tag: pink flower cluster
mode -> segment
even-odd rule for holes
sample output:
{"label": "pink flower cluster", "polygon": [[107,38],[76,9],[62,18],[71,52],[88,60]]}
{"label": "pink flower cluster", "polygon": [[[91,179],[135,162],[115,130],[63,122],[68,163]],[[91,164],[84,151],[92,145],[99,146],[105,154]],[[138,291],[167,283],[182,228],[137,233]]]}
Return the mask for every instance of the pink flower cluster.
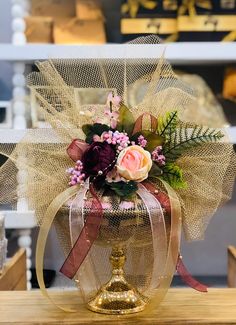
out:
{"label": "pink flower cluster", "polygon": [[72,186],[79,184],[80,184],[84,183],[85,175],[82,171],[83,169],[83,163],[79,160],[78,159],[74,168],[71,168],[67,169],[67,173],[71,175],[69,185]]}
{"label": "pink flower cluster", "polygon": [[138,143],[141,147],[145,148],[143,147],[146,147],[147,143],[147,140],[143,137],[145,136],[141,135],[138,137]]}
{"label": "pink flower cluster", "polygon": [[[113,94],[111,91],[108,95],[107,100],[105,112],[104,112],[106,116],[110,119],[110,124],[111,128],[115,129],[116,128],[119,117],[119,112],[118,112],[120,105],[121,101],[121,97],[119,96],[113,96]],[[117,110],[114,110],[115,109]]]}
{"label": "pink flower cluster", "polygon": [[105,141],[109,144],[116,145],[117,147],[117,151],[119,152],[126,148],[130,143],[129,137],[128,137],[127,133],[125,133],[117,131],[113,132],[114,131],[103,132],[102,137],[103,141]]}
{"label": "pink flower cluster", "polygon": [[160,167],[164,166],[166,162],[166,158],[165,157],[162,153],[162,146],[157,146],[159,147],[156,147],[154,151],[152,153],[152,160],[157,163]]}

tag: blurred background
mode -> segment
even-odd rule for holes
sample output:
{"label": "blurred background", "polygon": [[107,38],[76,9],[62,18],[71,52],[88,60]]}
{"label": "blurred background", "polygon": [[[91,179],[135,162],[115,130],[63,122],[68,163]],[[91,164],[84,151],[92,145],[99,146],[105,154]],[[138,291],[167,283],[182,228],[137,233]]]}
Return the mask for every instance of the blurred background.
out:
{"label": "blurred background", "polygon": [[[236,108],[236,0],[197,0],[193,1],[157,0],[44,0],[0,0],[0,142],[17,142],[20,136],[20,130],[27,128],[40,128],[46,126],[37,109],[37,102],[27,89],[25,83],[25,75],[35,69],[34,60],[50,58],[83,55],[88,57],[91,52],[98,53],[105,50],[112,57],[117,49],[111,45],[125,43],[137,37],[152,34],[158,35],[166,49],[167,58],[181,79],[194,89],[197,99],[197,108],[189,109],[189,115],[192,120],[208,124],[213,127],[227,127],[232,138],[235,143]],[[184,260],[191,273],[212,286],[227,286],[227,276],[231,286],[236,286],[236,262],[234,247],[236,243],[236,192],[233,199],[223,208],[216,213],[207,230],[204,241],[188,243],[183,239],[182,252]],[[37,232],[33,215],[27,209],[27,202],[20,202],[17,212],[12,211],[5,214],[5,225],[8,242],[8,256],[13,255],[19,246],[27,249],[27,287],[32,287],[30,281],[34,272],[34,255]],[[63,257],[57,252],[55,236],[52,231],[45,261],[45,267],[53,271],[60,267]],[[142,84],[139,89],[133,89],[134,99],[142,89]],[[19,183],[24,183],[24,175],[18,178]],[[233,246],[230,251],[228,260],[227,249],[229,245]],[[16,130],[15,134],[9,133],[10,129]],[[9,208],[5,206],[0,209],[5,211]],[[177,278],[175,284],[181,285]],[[35,278],[31,281],[35,286]],[[110,48],[105,48],[108,42]],[[0,162],[5,162],[2,156]]]}

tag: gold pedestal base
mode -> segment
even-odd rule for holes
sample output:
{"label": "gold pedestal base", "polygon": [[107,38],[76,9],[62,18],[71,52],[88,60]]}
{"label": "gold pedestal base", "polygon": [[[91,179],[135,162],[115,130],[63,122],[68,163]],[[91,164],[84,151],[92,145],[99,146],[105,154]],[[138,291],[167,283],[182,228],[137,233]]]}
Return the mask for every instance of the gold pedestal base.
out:
{"label": "gold pedestal base", "polygon": [[89,310],[100,313],[107,314],[125,314],[136,313],[144,310],[146,303],[146,298],[144,297],[134,288],[126,281],[124,275],[123,266],[125,262],[125,257],[123,249],[117,248],[113,248],[112,253],[110,260],[113,267],[112,276],[109,282],[102,287],[97,294],[95,298],[90,301],[87,306]]}

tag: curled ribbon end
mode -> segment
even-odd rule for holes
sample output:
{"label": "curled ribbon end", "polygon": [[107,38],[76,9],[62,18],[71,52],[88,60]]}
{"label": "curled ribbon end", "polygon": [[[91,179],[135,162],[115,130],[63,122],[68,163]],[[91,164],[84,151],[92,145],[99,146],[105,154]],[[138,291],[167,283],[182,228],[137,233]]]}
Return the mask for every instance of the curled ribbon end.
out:
{"label": "curled ribbon end", "polygon": [[185,266],[183,262],[181,257],[179,255],[179,257],[176,269],[177,272],[180,276],[184,283],[185,283],[197,291],[206,293],[207,291],[208,293],[208,287],[205,285],[196,280],[189,272]]}

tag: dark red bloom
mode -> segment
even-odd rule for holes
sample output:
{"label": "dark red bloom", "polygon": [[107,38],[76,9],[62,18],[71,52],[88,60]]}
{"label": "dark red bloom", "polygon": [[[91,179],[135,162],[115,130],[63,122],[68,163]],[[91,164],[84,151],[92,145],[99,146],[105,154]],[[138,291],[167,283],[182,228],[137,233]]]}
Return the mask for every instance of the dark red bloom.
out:
{"label": "dark red bloom", "polygon": [[115,150],[113,146],[105,142],[95,142],[90,145],[90,146],[84,153],[83,158],[82,156],[83,170],[84,174],[85,172],[86,177],[91,176],[97,176],[101,171],[102,173],[100,176],[104,178],[109,171],[114,167],[115,163],[116,154]]}

